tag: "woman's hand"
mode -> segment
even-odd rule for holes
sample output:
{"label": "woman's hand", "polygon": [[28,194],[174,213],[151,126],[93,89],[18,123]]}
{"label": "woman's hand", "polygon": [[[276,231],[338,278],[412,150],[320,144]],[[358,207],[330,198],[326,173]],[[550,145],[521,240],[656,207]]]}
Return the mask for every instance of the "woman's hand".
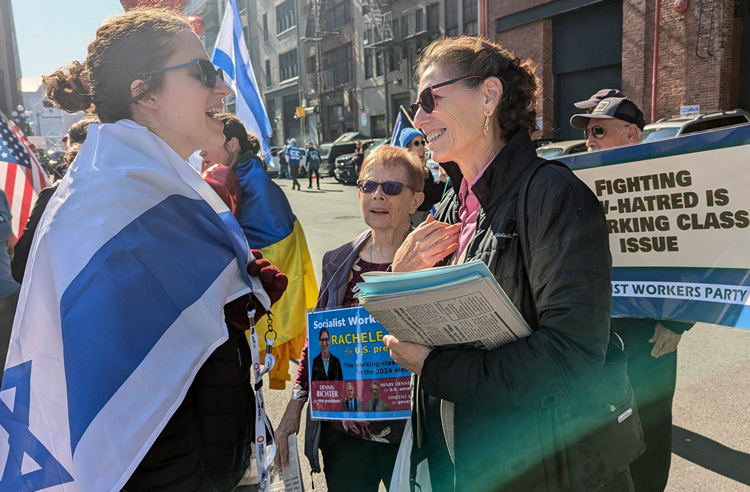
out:
{"label": "woman's hand", "polygon": [[288,465],[288,445],[287,440],[289,435],[299,432],[300,426],[300,419],[305,402],[291,399],[282,418],[274,433],[274,439],[278,449],[275,458],[275,462],[277,466],[284,467]]}
{"label": "woman's hand", "polygon": [[458,240],[461,227],[461,223],[450,225],[437,221],[430,215],[425,221],[409,234],[394,256],[392,267],[392,272],[403,272],[414,271],[432,267],[447,256],[458,250]]}
{"label": "woman's hand", "polygon": [[384,344],[390,349],[390,355],[393,360],[403,368],[415,374],[420,375],[422,371],[423,365],[425,360],[432,350],[425,346],[417,344],[405,342],[401,342],[392,335],[387,335],[383,337]]}

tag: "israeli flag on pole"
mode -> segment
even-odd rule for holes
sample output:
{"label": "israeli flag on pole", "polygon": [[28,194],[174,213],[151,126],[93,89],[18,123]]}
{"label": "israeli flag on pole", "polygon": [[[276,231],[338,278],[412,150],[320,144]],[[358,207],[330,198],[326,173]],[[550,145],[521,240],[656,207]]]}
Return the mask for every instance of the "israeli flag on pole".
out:
{"label": "israeli flag on pole", "polygon": [[398,138],[403,125],[402,116],[400,111],[395,122],[393,131],[390,143],[390,145],[396,146],[400,146]]}
{"label": "israeli flag on pole", "polygon": [[0,491],[120,491],[182,401],[194,377],[209,355],[229,337],[223,318],[223,305],[252,290],[264,306],[270,304],[257,279],[247,277],[245,266],[252,258],[238,223],[206,182],[159,137],[130,120],[91,126],[80,153],[47,207],[33,244],[18,305],[0,395]]}
{"label": "israeli flag on pole", "polygon": [[246,44],[238,9],[237,0],[228,0],[227,5],[213,55],[213,63],[224,70],[226,80],[235,94],[237,116],[249,132],[259,137],[262,141],[264,156],[269,163],[271,156],[268,140],[273,134],[271,125],[263,103],[253,70]]}

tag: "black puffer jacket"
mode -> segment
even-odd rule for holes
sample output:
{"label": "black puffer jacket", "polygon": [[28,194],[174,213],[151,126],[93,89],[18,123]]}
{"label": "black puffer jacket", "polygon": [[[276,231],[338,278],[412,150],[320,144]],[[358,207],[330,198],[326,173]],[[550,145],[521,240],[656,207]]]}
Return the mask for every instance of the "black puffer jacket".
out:
{"label": "black puffer jacket", "polygon": [[[534,330],[531,336],[491,351],[469,350],[435,350],[427,357],[418,383],[420,394],[454,402],[456,490],[526,492],[566,490],[568,464],[563,450],[550,449],[545,443],[553,432],[562,432],[559,423],[548,418],[550,405],[575,397],[573,387],[580,378],[590,376],[603,366],[609,337],[611,298],[611,260],[605,217],[596,196],[571,171],[562,166],[545,166],[538,171],[530,185],[527,200],[527,231],[530,255],[530,280],[525,275],[519,244],[516,224],[518,196],[525,169],[537,158],[534,146],[525,132],[519,132],[505,145],[473,188],[481,206],[476,230],[467,247],[466,261],[481,260],[488,266],[508,296]],[[454,185],[440,204],[436,219],[450,223],[459,222],[458,189],[463,178],[456,164],[443,164]],[[434,432],[435,420],[427,424]]]}
{"label": "black puffer jacket", "polygon": [[229,325],[229,340],[217,348],[206,361],[197,374],[183,401],[124,487],[126,492],[157,491],[187,492],[192,491],[230,491],[234,489],[249,465],[254,437],[254,397],[249,380],[251,355],[244,332]]}

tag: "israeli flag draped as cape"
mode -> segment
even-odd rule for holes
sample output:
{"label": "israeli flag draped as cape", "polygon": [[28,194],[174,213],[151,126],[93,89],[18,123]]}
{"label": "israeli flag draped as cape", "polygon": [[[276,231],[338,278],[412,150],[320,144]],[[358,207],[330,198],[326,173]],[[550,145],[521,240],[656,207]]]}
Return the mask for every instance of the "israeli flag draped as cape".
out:
{"label": "israeli flag draped as cape", "polygon": [[242,230],[223,202],[193,169],[158,136],[128,120],[89,127],[87,140],[44,214],[31,251],[18,306],[0,396],[0,490],[120,491],[182,400],[198,370],[213,351],[228,338],[222,310],[224,304],[252,290],[266,307],[269,302],[258,281],[247,276],[245,266],[251,258]]}
{"label": "israeli flag draped as cape", "polygon": [[213,63],[224,71],[225,81],[229,84],[235,95],[237,116],[249,132],[261,139],[265,159],[270,163],[271,155],[268,140],[273,134],[272,128],[263,103],[253,70],[245,40],[238,8],[237,0],[228,0],[222,23],[213,54]]}

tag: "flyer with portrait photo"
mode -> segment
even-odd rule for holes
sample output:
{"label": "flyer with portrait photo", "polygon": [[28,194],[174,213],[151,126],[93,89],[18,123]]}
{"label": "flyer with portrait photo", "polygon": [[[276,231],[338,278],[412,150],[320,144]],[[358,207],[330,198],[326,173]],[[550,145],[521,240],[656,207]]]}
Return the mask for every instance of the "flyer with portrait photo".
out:
{"label": "flyer with portrait photo", "polygon": [[411,374],[393,361],[382,339],[389,332],[362,307],[347,308],[310,312],[307,316],[309,347],[310,404],[312,418],[326,420],[373,421],[384,420],[409,419],[411,411],[410,388]]}

